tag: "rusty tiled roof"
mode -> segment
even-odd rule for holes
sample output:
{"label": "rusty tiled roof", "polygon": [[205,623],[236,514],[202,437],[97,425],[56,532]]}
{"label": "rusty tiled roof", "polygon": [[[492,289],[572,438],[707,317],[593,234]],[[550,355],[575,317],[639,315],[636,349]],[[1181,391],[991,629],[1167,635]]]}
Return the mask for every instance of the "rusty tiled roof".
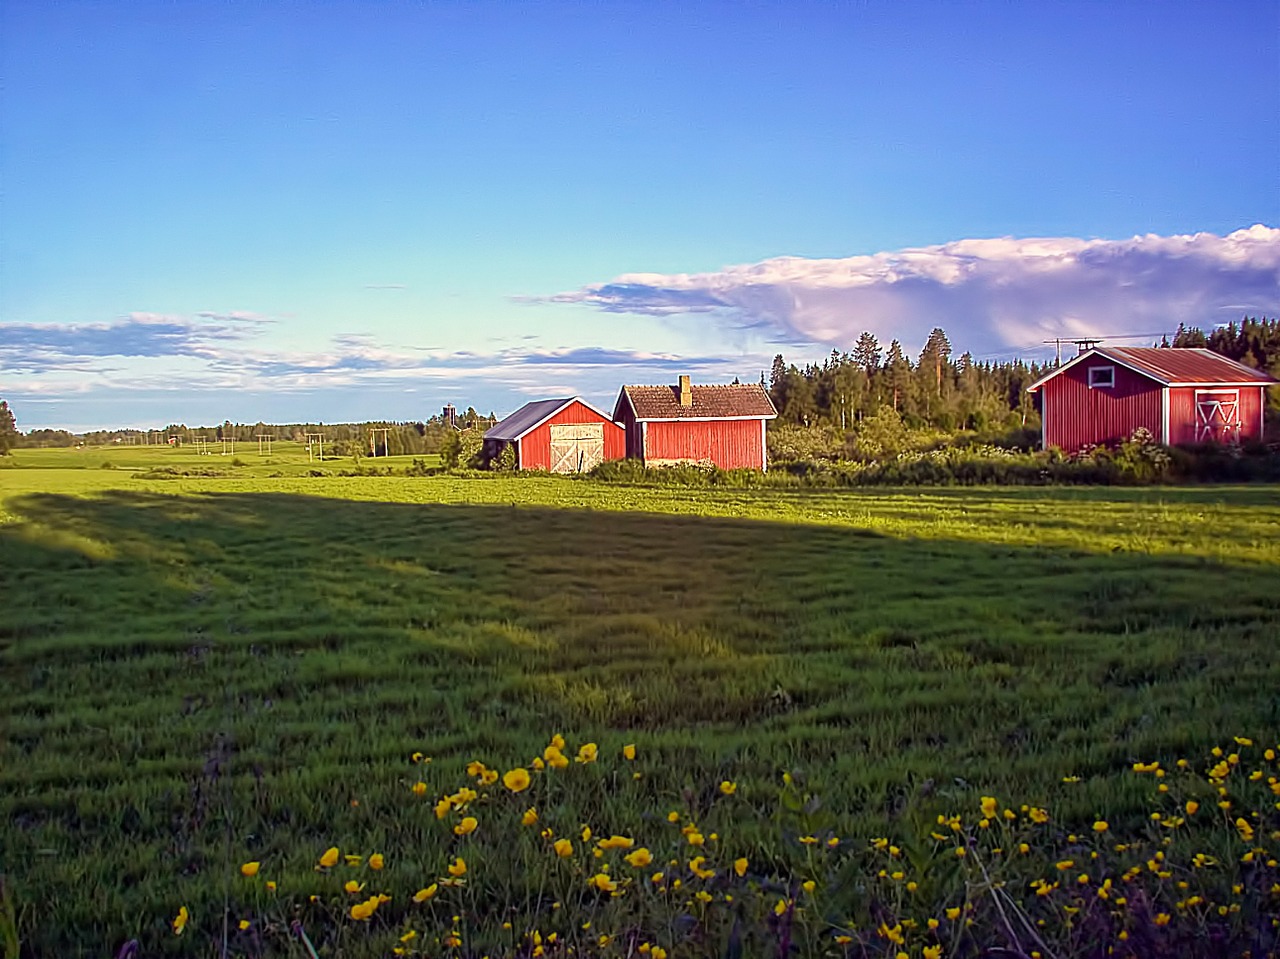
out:
{"label": "rusty tiled roof", "polygon": [[688,408],[679,405],[680,390],[678,386],[624,386],[615,409],[615,419],[619,414],[625,396],[629,400],[638,420],[716,419],[729,418],[775,418],[777,413],[765,390],[758,384],[736,384],[732,385],[691,385],[692,403]]}

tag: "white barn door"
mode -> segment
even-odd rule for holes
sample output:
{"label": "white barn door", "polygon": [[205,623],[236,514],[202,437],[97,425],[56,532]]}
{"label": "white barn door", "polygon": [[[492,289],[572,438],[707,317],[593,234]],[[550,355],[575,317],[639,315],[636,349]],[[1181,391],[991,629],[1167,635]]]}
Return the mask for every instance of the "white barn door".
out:
{"label": "white barn door", "polygon": [[1241,434],[1241,426],[1238,390],[1197,390],[1195,395],[1196,415],[1196,442],[1238,442]]}
{"label": "white barn door", "polygon": [[602,423],[550,425],[550,449],[551,471],[558,473],[584,472],[593,468],[604,460],[604,436]]}

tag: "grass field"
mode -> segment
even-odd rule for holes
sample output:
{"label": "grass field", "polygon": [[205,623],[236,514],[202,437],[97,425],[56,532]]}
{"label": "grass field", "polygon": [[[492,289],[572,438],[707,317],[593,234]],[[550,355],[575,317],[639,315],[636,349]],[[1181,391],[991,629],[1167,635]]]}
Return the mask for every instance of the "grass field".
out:
{"label": "grass field", "polygon": [[[19,468],[0,470],[0,654],[5,680],[0,805],[0,861],[9,878],[25,955],[104,955],[136,936],[147,954],[234,955],[304,955],[288,924],[297,917],[333,933],[316,947],[330,955],[388,955],[413,919],[407,900],[466,845],[473,882],[450,908],[497,929],[499,890],[535,910],[543,896],[523,886],[511,864],[532,849],[495,836],[522,809],[484,792],[476,838],[438,829],[431,803],[469,778],[463,768],[475,758],[507,770],[541,754],[552,733],[599,744],[602,758],[636,743],[637,760],[570,767],[562,790],[537,782],[542,818],[602,832],[658,830],[671,809],[722,835],[722,856],[775,864],[753,888],[770,890],[798,853],[785,845],[803,831],[839,838],[858,850],[989,796],[1052,808],[1063,842],[1074,823],[1145,829],[1154,786],[1128,769],[1133,762],[1202,756],[1235,737],[1280,735],[1280,491],[1273,488],[1063,489],[808,492],[653,489],[547,477],[267,477],[278,465],[225,478],[140,479],[124,470],[153,463],[113,449],[105,470],[92,451],[18,451]],[[343,891],[315,861],[331,845],[388,855],[376,877],[393,899],[353,940]],[[868,909],[833,896],[806,954],[829,955],[838,910]],[[280,883],[270,898],[237,872],[250,859]],[[724,954],[674,925],[668,938],[687,954]],[[180,905],[197,918],[180,938],[169,927]],[[422,775],[430,789],[417,803],[409,787]],[[417,750],[434,758],[429,767],[408,763]]]}

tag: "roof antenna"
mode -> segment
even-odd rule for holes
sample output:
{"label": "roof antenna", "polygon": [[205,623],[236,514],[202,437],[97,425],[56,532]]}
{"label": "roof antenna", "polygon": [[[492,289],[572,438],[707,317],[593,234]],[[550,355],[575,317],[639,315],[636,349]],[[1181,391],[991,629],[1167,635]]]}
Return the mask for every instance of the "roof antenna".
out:
{"label": "roof antenna", "polygon": [[1095,339],[1086,338],[1074,340],[1078,350],[1078,355],[1086,352],[1096,347],[1101,343],[1101,339]]}

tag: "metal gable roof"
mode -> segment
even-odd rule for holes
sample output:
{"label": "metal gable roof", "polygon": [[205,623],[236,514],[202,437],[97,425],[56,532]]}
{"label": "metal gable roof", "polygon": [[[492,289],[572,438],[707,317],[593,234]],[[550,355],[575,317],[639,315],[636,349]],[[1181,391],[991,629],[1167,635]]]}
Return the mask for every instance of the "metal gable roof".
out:
{"label": "metal gable roof", "polygon": [[604,421],[612,423],[611,417],[578,396],[574,397],[533,401],[526,404],[488,430],[484,435],[485,439],[512,441],[519,439],[568,406],[576,402],[600,416]]}
{"label": "metal gable roof", "polygon": [[1027,388],[1028,392],[1034,392],[1056,376],[1084,361],[1102,359],[1110,360],[1151,379],[1164,386],[1195,385],[1269,385],[1278,382],[1265,373],[1204,348],[1100,347],[1096,347],[1085,352],[1045,375]]}

